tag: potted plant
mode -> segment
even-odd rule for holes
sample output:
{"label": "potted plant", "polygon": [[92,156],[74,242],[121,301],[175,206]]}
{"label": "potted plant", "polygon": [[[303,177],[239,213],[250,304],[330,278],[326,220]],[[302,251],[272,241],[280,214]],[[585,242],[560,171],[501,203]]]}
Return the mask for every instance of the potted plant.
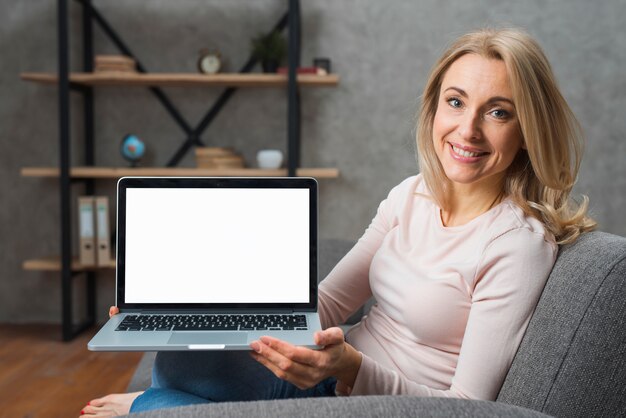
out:
{"label": "potted plant", "polygon": [[287,43],[283,36],[277,31],[273,31],[268,34],[262,34],[252,39],[252,55],[260,61],[264,72],[269,73],[275,73],[287,54]]}

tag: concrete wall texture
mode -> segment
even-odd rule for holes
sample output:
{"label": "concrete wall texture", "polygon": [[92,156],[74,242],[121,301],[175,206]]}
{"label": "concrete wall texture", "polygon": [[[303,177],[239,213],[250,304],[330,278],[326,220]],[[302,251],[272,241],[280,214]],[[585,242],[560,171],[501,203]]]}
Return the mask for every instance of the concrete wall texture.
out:
{"label": "concrete wall texture", "polygon": [[[302,166],[340,168],[340,179],[320,181],[320,237],[358,239],[375,213],[378,204],[395,184],[416,172],[413,117],[430,67],[448,42],[468,30],[484,26],[519,26],[527,29],[544,46],[565,96],[585,129],[588,143],[576,191],[590,196],[591,210],[603,230],[626,236],[626,128],[625,121],[626,97],[626,25],[626,2],[619,0],[592,2],[586,0],[518,1],[466,0],[401,0],[385,2],[374,0],[302,0],[302,65],[309,65],[314,57],[327,56],[341,79],[338,88],[302,89]],[[60,322],[60,274],[22,271],[22,260],[60,253],[58,180],[20,177],[20,167],[58,165],[57,88],[19,81],[20,71],[56,71],[56,2],[45,0],[0,3],[0,233],[0,322]],[[271,28],[286,9],[286,0],[198,0],[134,2],[93,1],[151,72],[194,72],[198,49],[215,44],[227,59],[230,71],[239,69],[248,57],[250,38]],[[124,133],[135,132],[147,142],[148,152],[144,165],[164,165],[185,136],[147,89],[138,87],[112,87],[95,89],[97,165],[125,166],[117,149]],[[279,89],[240,89],[203,136],[206,144],[235,147],[252,166],[258,148],[286,148],[286,91]],[[199,121],[222,89],[205,87],[165,89],[192,127]],[[70,1],[72,69],[81,69],[80,4]],[[98,310],[102,319],[114,298],[114,277],[112,271],[98,274]],[[81,164],[81,98],[72,96],[73,164]],[[104,54],[118,52],[97,26],[94,30],[95,53]],[[98,194],[114,194],[114,180],[97,181]],[[82,279],[76,278],[77,300],[82,303]],[[194,166],[190,153],[180,165]],[[75,195],[81,194],[81,185],[75,185]]]}

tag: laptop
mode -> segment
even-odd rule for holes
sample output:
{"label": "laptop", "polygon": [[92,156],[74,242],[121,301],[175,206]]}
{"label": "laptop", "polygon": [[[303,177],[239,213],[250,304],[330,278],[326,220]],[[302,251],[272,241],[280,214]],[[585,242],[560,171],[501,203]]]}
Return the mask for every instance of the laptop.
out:
{"label": "laptop", "polygon": [[250,350],[249,343],[267,334],[293,344],[316,349],[312,335],[321,328],[317,307],[317,181],[311,178],[189,178],[123,177],[117,183],[116,305],[121,312],[108,321],[87,345],[91,351]]}

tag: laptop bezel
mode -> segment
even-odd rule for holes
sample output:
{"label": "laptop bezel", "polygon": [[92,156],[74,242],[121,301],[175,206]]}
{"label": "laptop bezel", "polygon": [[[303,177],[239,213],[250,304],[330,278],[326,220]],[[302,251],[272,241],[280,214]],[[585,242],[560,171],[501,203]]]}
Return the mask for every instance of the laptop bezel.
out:
{"label": "laptop bezel", "polygon": [[[318,191],[317,182],[314,178],[304,177],[273,177],[269,178],[249,177],[230,177],[226,178],[210,177],[121,177],[117,185],[116,284],[116,304],[122,311],[142,311],[146,310],[167,312],[184,311],[192,312],[255,311],[317,311],[317,282],[318,260],[317,250],[318,228]],[[285,188],[300,188],[309,189],[309,303],[125,303],[125,270],[126,262],[125,246],[126,224],[126,193],[129,188],[178,188],[176,187],[195,188]]]}

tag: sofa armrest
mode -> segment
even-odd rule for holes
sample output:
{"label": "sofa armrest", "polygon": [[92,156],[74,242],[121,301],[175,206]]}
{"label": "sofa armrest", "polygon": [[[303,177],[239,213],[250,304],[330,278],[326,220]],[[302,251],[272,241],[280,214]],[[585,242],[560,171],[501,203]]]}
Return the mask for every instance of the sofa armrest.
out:
{"label": "sofa armrest", "polygon": [[544,418],[549,416],[533,410],[496,402],[438,398],[422,398],[410,396],[356,396],[348,397],[312,398],[265,401],[219,403],[202,405],[197,405],[150,411],[131,415],[130,418],[149,418],[172,417],[187,418],[200,416],[225,418],[234,417],[318,417],[322,418],[337,417],[345,418],[390,417],[406,417],[410,416],[429,417],[499,417]]}

